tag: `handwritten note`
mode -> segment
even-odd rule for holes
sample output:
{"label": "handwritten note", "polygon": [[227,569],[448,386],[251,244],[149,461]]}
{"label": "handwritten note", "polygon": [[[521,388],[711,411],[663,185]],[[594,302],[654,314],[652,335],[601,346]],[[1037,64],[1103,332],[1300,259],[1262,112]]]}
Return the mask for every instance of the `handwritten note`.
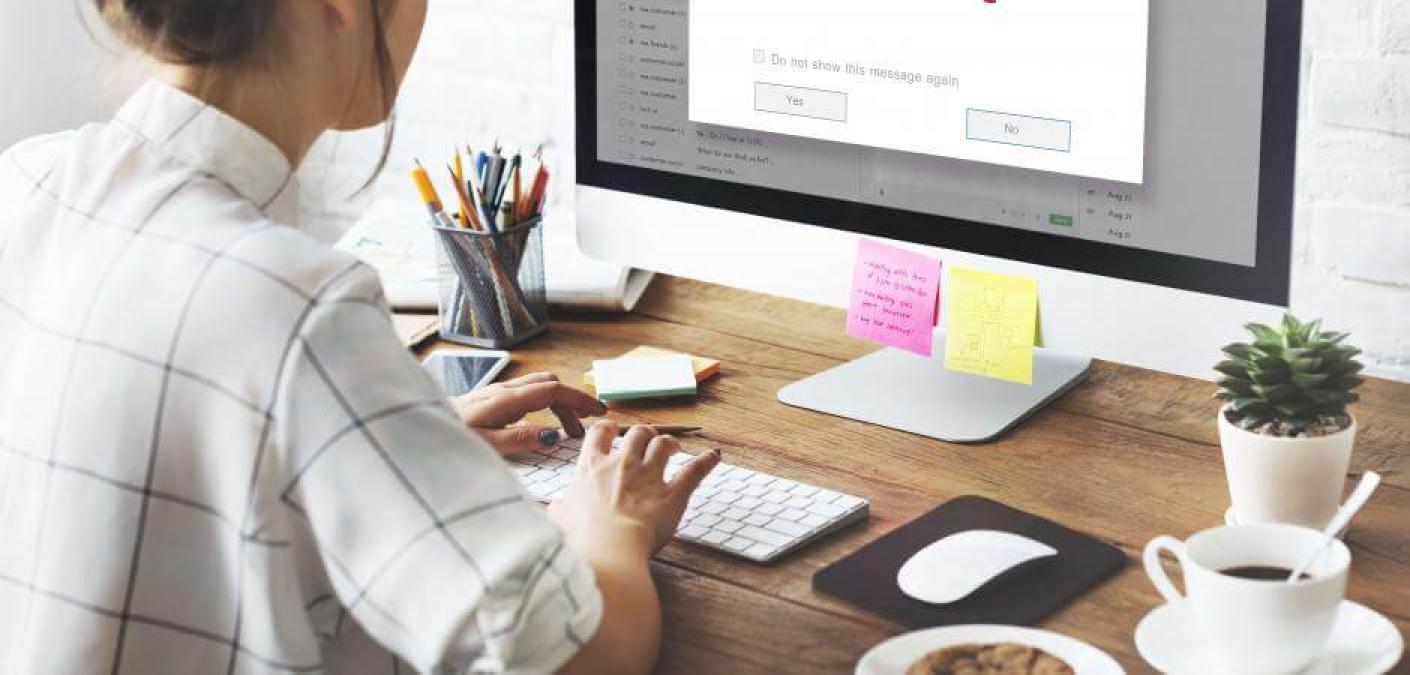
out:
{"label": "handwritten note", "polygon": [[945,351],[945,365],[947,369],[1032,385],[1033,349],[1038,338],[1038,307],[1037,282],[1032,279],[955,267],[951,271],[947,295],[949,299],[949,319]]}
{"label": "handwritten note", "polygon": [[864,239],[859,242],[847,326],[848,335],[930,356],[932,350],[933,330],[938,313],[940,271],[942,266],[938,260]]}

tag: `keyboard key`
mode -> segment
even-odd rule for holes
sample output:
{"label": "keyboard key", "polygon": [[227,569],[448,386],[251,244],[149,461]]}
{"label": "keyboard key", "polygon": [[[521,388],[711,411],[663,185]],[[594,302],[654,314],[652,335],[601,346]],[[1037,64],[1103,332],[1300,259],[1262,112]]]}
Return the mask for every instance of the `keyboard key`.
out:
{"label": "keyboard key", "polygon": [[759,498],[768,493],[768,489],[757,485],[749,485],[739,492],[742,494],[749,497]]}
{"label": "keyboard key", "polygon": [[791,489],[790,492],[803,497],[808,497],[817,493],[819,489],[813,486],[798,484]]}
{"label": "keyboard key", "polygon": [[790,491],[795,487],[799,485],[796,481],[782,478],[777,478],[770,486],[772,489],[777,490]]}
{"label": "keyboard key", "polygon": [[720,516],[705,514],[703,514],[698,517],[690,521],[692,525],[696,525],[704,527],[712,527],[714,526],[723,520]]}
{"label": "keyboard key", "polygon": [[745,526],[742,523],[733,520],[724,519],[711,528],[717,531],[732,534]]}
{"label": "keyboard key", "polygon": [[701,506],[699,510],[704,513],[713,514],[721,514],[729,508],[728,505],[712,501]]}
{"label": "keyboard key", "polygon": [[744,522],[752,526],[762,526],[768,523],[772,519],[762,514],[755,513],[744,519]]}
{"label": "keyboard key", "polygon": [[692,541],[698,540],[704,536],[710,531],[707,528],[696,525],[688,525],[677,532],[677,536]]}
{"label": "keyboard key", "polygon": [[735,520],[744,520],[751,515],[749,511],[738,508],[728,508],[722,515],[727,518]]}
{"label": "keyboard key", "polygon": [[750,483],[761,486],[768,486],[775,482],[776,478],[765,474],[757,473],[747,479]]}
{"label": "keyboard key", "polygon": [[813,528],[820,526],[826,523],[827,519],[811,514],[804,514],[802,518],[798,521],[804,525]]}
{"label": "keyboard key", "polygon": [[792,537],[799,537],[809,532],[812,528],[790,521],[778,519],[772,519],[764,528]]}
{"label": "keyboard key", "polygon": [[861,498],[849,495],[839,495],[839,497],[833,500],[831,503],[849,510],[866,502]]}
{"label": "keyboard key", "polygon": [[780,492],[769,492],[762,497],[763,501],[771,503],[785,503],[789,498],[788,493]]}
{"label": "keyboard key", "polygon": [[711,499],[711,500],[723,503],[732,503],[741,498],[742,497],[739,493],[727,490],[723,490]]}
{"label": "keyboard key", "polygon": [[735,502],[735,506],[750,510],[755,510],[763,503],[758,499],[750,497],[743,497]]}
{"label": "keyboard key", "polygon": [[811,500],[800,497],[792,497],[785,503],[789,507],[800,509],[805,509],[813,503]]}
{"label": "keyboard key", "polygon": [[702,498],[703,499],[708,499],[718,494],[721,490],[714,488],[706,488],[702,487],[695,492],[693,496]]}
{"label": "keyboard key", "polygon": [[730,538],[729,534],[725,534],[718,531],[711,531],[701,537],[701,541],[709,544],[720,545],[725,543]]}
{"label": "keyboard key", "polygon": [[722,485],[722,489],[737,492],[742,491],[747,486],[746,483],[736,480],[728,480]]}
{"label": "keyboard key", "polygon": [[759,559],[765,559],[772,555],[777,551],[779,547],[765,544],[756,544],[745,551],[745,555]]}
{"label": "keyboard key", "polygon": [[814,503],[807,509],[812,513],[829,518],[834,518],[844,513],[845,509],[831,504],[821,503]]}
{"label": "keyboard key", "polygon": [[754,542],[737,536],[725,542],[725,547],[733,551],[742,552],[748,549],[754,545]]}
{"label": "keyboard key", "polygon": [[756,527],[746,527],[739,531],[738,536],[743,536],[756,541],[780,546],[790,541],[790,537],[786,535]]}
{"label": "keyboard key", "polygon": [[798,509],[790,508],[782,512],[782,517],[788,520],[797,521],[801,520],[810,514]]}
{"label": "keyboard key", "polygon": [[837,498],[841,496],[841,494],[830,490],[822,489],[812,497],[816,501],[826,503],[832,503]]}
{"label": "keyboard key", "polygon": [[523,477],[524,482],[533,483],[547,480],[554,477],[556,473],[552,471],[543,469],[536,469],[535,471]]}
{"label": "keyboard key", "polygon": [[779,504],[763,503],[756,508],[754,510],[760,513],[771,516],[775,516],[781,513],[785,508]]}

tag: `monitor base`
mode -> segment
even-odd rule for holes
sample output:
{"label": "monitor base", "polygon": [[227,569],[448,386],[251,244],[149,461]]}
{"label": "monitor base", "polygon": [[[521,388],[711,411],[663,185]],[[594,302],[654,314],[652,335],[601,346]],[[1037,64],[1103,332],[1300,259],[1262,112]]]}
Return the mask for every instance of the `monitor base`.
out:
{"label": "monitor base", "polygon": [[993,440],[1080,382],[1091,368],[1091,359],[1042,349],[1034,349],[1034,385],[1027,386],[951,371],[943,367],[944,340],[938,335],[932,358],[894,349],[887,348],[784,387],[777,393],[781,403],[874,424],[954,443],[977,443]]}

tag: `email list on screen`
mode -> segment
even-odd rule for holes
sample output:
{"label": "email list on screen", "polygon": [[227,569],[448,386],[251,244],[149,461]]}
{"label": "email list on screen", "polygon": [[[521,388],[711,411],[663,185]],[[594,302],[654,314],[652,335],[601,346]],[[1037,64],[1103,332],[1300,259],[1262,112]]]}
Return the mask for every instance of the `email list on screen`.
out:
{"label": "email list on screen", "polygon": [[1213,0],[994,0],[871,0],[636,0],[597,3],[597,155],[601,161],[1245,265],[1255,263],[1265,4],[1261,1],[1231,5]]}

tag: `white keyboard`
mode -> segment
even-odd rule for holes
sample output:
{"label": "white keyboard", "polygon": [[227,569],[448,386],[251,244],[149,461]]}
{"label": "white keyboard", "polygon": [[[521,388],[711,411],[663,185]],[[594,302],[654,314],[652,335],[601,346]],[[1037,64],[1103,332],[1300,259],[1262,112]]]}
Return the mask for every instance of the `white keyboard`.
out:
{"label": "white keyboard", "polygon": [[[867,517],[869,504],[865,499],[730,465],[721,462],[704,480],[692,498],[676,533],[676,538],[758,562],[772,562],[787,553],[844,526]],[[521,482],[529,493],[542,502],[552,501],[572,481],[581,441],[569,438],[552,449],[519,454],[509,458]],[[692,457],[687,453],[676,453],[668,463],[666,475],[669,479]]]}

